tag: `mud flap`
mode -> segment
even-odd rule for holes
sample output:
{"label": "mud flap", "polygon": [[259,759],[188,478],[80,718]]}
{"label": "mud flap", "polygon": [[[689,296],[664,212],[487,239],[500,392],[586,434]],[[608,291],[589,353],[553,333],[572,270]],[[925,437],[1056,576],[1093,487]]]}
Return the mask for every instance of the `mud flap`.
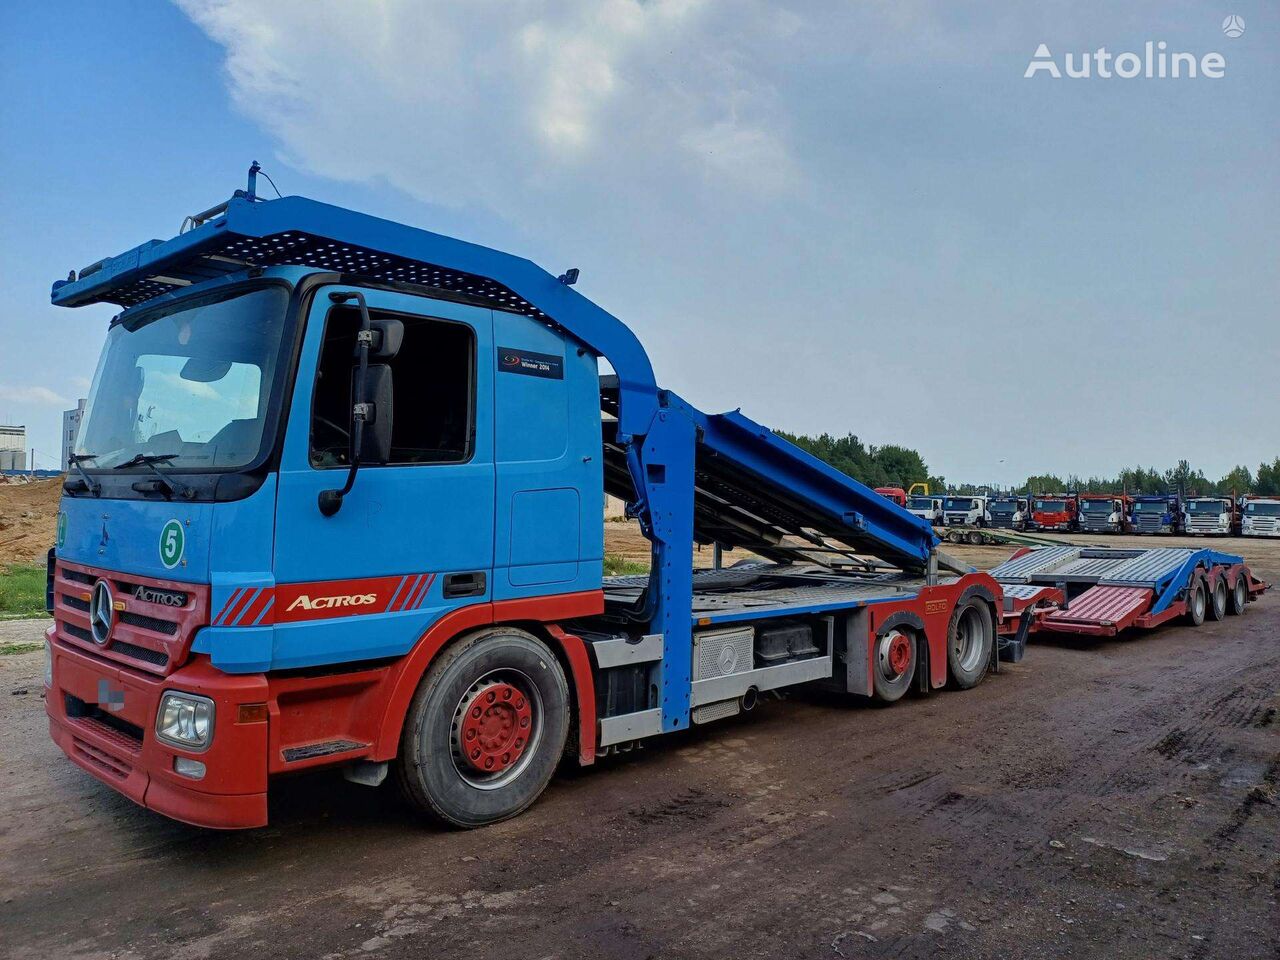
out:
{"label": "mud flap", "polygon": [[997,641],[993,649],[992,666],[993,672],[999,672],[999,664],[1001,660],[1014,663],[1020,662],[1023,658],[1031,625],[1034,618],[1032,606],[1024,610],[1019,618],[1018,628],[1012,637],[997,635]]}

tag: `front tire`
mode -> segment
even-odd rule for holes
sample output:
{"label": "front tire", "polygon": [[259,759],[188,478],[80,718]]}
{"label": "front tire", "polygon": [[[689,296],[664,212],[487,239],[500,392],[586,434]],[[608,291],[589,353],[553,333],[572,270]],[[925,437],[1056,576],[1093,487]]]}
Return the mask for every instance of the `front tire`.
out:
{"label": "front tire", "polygon": [[552,652],[537,638],[516,628],[496,627],[471,635],[442,653],[423,678],[406,718],[397,765],[398,780],[407,799],[430,819],[453,827],[474,828],[514,817],[533,803],[547,786],[562,755],[569,726],[569,693],[564,673]]}

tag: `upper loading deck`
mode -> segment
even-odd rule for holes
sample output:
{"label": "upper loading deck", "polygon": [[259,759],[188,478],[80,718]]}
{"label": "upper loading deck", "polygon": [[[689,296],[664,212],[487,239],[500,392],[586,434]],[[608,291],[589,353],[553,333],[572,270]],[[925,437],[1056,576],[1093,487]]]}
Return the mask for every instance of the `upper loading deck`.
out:
{"label": "upper loading deck", "polygon": [[298,266],[336,273],[346,282],[393,284],[462,298],[500,310],[521,313],[562,331],[610,363],[618,377],[603,393],[607,471],[609,489],[636,505],[634,512],[649,531],[656,473],[645,469],[646,460],[663,461],[662,439],[643,444],[661,410],[677,411],[694,423],[694,536],[701,542],[727,542],[779,560],[792,558],[799,543],[817,555],[845,559],[849,553],[869,555],[918,573],[928,570],[937,541],[928,524],[737,412],[709,416],[657,387],[649,357],[633,332],[624,323],[572,289],[569,283],[522,257],[300,197],[265,201],[239,190],[229,201],[195,217],[192,228],[167,241],[154,240],[92,265],[53,286],[52,303],[70,307],[107,301],[128,308],[181,296],[194,286],[276,266]]}

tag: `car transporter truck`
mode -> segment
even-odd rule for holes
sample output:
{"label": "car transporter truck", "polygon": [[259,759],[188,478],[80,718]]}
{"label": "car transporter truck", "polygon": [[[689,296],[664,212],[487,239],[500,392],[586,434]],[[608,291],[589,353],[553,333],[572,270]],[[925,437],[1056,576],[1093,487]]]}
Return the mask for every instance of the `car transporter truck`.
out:
{"label": "car transporter truck", "polygon": [[[1206,550],[1105,550],[1064,546],[1021,552],[992,575],[947,559],[928,524],[736,412],[709,416],[657,384],[647,354],[629,327],[572,289],[577,270],[555,275],[512,255],[295,196],[264,202],[254,191],[255,164],[247,190],[187,220],[180,234],[98,262],[53,285],[55,305],[117,304],[88,402],[50,556],[46,699],[52,739],[83,770],[149,809],[202,827],[245,828],[266,824],[272,778],[328,766],[367,786],[393,775],[411,802],[439,822],[472,828],[516,815],[538,798],[562,760],[586,765],[615,749],[751,709],[763,693],[809,684],[885,702],[947,686],[971,688],[1004,657],[1016,660],[1032,628],[1093,634],[1236,611],[1264,588],[1235,557]],[[653,546],[650,575],[602,577],[605,492],[621,498]],[[694,543],[746,549],[761,559],[749,565],[694,571]]]}

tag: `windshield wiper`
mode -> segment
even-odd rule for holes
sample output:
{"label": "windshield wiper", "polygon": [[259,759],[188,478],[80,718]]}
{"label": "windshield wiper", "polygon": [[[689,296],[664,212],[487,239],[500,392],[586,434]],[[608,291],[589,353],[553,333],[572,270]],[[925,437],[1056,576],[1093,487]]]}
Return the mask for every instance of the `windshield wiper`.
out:
{"label": "windshield wiper", "polygon": [[[87,492],[97,496],[100,491],[100,485],[90,477],[80,463],[96,459],[97,455],[89,453],[84,454],[73,454],[68,457],[68,463],[79,474]],[[64,490],[70,485],[64,485]]]}
{"label": "windshield wiper", "polygon": [[191,500],[192,494],[189,489],[158,469],[157,464],[163,464],[177,458],[180,454],[174,453],[155,455],[139,454],[128,460],[116,465],[112,469],[117,470],[140,465],[148,468],[168,490],[171,495],[176,494]]}

